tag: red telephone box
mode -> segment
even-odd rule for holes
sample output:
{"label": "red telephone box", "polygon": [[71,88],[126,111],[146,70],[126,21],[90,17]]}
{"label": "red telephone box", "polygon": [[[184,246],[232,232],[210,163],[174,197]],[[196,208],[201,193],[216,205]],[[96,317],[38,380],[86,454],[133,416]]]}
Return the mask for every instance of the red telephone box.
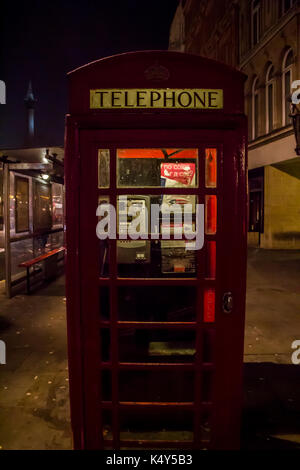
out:
{"label": "red telephone box", "polygon": [[[242,381],[246,262],[246,203],[247,199],[246,120],[244,113],[243,74],[224,65],[198,56],[173,52],[148,51],[123,54],[99,60],[69,73],[69,112],[66,125],[67,281],[67,304],[71,413],[75,449],[120,449],[125,448],[230,449],[239,447]],[[166,223],[164,208],[172,209],[174,204],[188,209],[191,230],[196,222],[195,207],[204,207],[204,244],[201,249],[187,250],[188,236],[180,240],[175,237],[181,225],[174,214]],[[97,237],[96,228],[100,218],[97,208],[106,202],[118,209],[117,235],[103,241]],[[140,239],[125,238],[128,227],[136,218],[132,214],[139,215],[145,237]],[[160,208],[156,225],[152,228],[149,214],[155,204]],[[169,227],[169,237],[164,236]]]}

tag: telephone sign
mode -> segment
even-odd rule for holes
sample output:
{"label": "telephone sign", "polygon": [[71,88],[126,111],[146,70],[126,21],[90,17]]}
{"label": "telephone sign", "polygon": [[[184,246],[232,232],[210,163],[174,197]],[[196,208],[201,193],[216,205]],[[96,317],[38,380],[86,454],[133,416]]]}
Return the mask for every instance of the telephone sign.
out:
{"label": "telephone sign", "polygon": [[139,108],[151,108],[170,109],[174,108],[201,109],[223,109],[223,90],[201,89],[101,89],[90,90],[90,109]]}

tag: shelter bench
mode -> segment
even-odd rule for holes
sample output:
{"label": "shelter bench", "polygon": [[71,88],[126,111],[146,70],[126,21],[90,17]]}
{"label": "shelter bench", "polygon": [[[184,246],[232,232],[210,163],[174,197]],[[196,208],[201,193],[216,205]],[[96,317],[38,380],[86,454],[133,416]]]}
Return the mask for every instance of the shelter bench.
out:
{"label": "shelter bench", "polygon": [[19,264],[19,267],[23,267],[26,268],[26,273],[27,290],[27,294],[30,294],[30,267],[45,260],[62,252],[65,253],[65,247],[61,247],[56,249],[55,249],[48,252],[44,254],[30,260],[23,262]]}

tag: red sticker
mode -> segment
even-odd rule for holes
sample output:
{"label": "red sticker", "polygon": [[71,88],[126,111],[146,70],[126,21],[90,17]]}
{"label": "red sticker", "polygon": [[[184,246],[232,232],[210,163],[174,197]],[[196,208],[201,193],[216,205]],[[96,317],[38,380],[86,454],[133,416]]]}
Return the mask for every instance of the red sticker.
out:
{"label": "red sticker", "polygon": [[187,186],[191,186],[195,176],[195,163],[162,163],[161,166],[161,176],[167,180],[172,180]]}

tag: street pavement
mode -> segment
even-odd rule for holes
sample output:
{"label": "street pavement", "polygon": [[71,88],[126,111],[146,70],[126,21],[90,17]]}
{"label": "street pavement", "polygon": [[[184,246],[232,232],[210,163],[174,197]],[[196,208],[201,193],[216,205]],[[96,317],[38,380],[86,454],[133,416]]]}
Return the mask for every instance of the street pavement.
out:
{"label": "street pavement", "polygon": [[276,251],[253,249],[248,251],[248,266],[244,360],[244,407],[242,433],[242,447],[248,449],[300,449],[300,365],[293,365],[291,357],[293,352],[291,345],[296,340],[300,340],[300,251]]}
{"label": "street pavement", "polygon": [[[300,366],[291,364],[292,342],[300,338],[300,252],[249,250],[248,267],[244,370],[244,403],[242,425],[242,449],[300,449]],[[9,300],[4,296],[4,285],[0,282],[0,338],[7,344],[7,365],[0,365],[0,449],[72,449],[69,409],[64,278],[60,278],[50,284],[38,290],[32,295],[19,295]]]}
{"label": "street pavement", "polygon": [[7,300],[1,292],[0,337],[6,344],[7,354],[6,365],[0,365],[0,446],[4,449],[68,449],[72,447],[69,412],[66,330],[64,277],[61,277],[51,284],[39,290],[32,295],[19,295]]}

